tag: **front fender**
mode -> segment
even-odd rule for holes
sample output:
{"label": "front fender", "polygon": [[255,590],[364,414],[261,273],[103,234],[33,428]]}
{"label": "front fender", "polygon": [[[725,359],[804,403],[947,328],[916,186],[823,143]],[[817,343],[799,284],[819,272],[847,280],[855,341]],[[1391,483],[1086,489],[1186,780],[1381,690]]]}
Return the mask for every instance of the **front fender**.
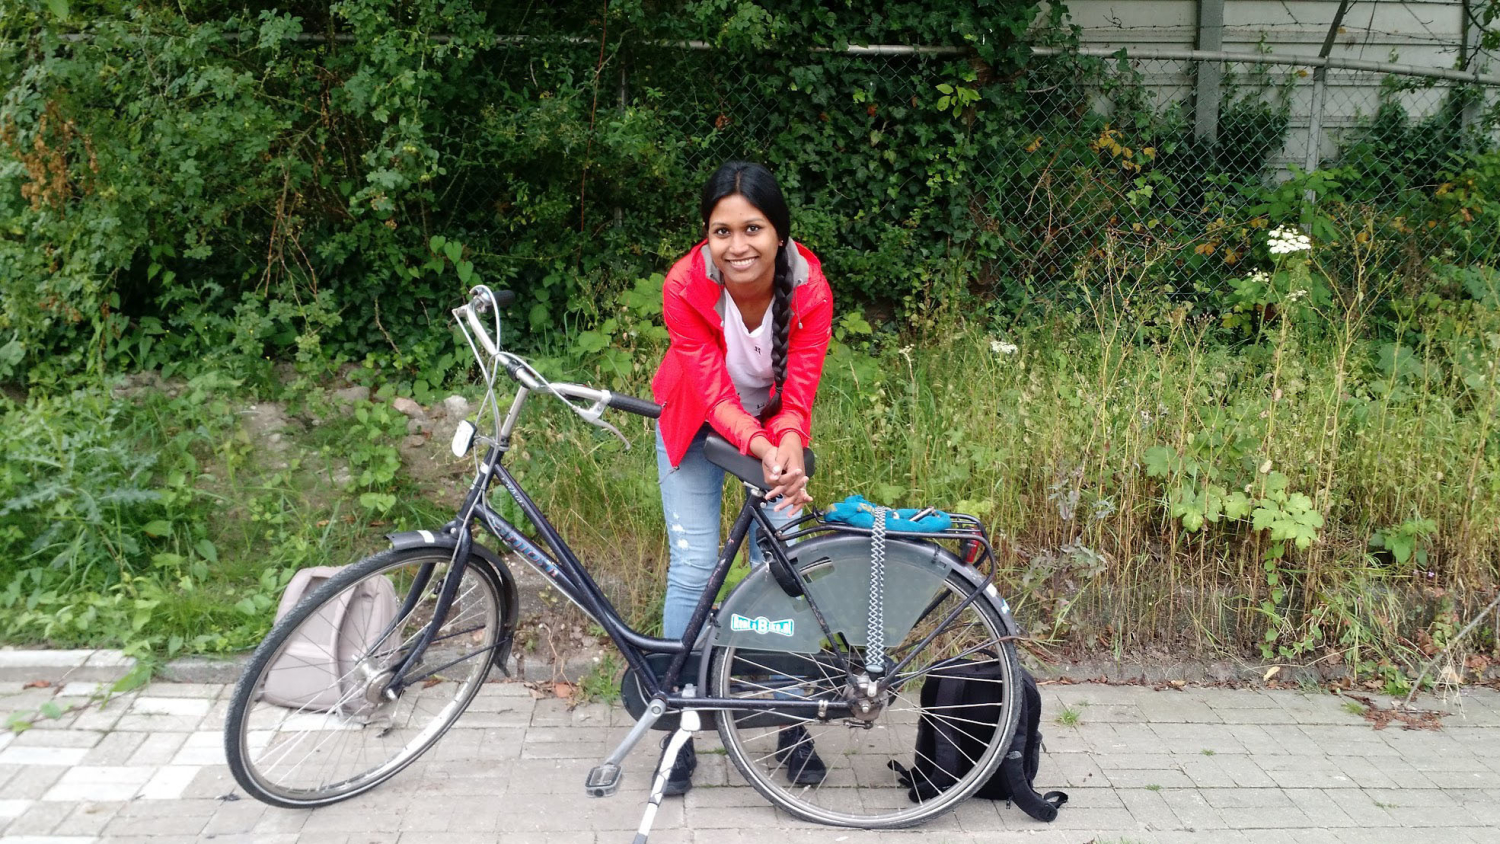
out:
{"label": "front fender", "polygon": [[[831,533],[794,545],[787,549],[793,565],[834,633],[842,632],[852,645],[863,646],[867,642],[870,540],[865,534]],[[884,620],[886,642],[898,642],[905,638],[949,575],[956,572],[974,588],[984,588],[998,612],[1006,635],[1020,635],[1007,603],[992,583],[985,586],[983,576],[936,542],[887,536],[886,547]],[[824,637],[806,597],[789,598],[763,565],[746,577],[723,603],[719,611],[714,644],[803,653],[817,653]]]}
{"label": "front fender", "polygon": [[[519,608],[518,591],[510,570],[494,552],[476,540],[471,543],[471,555],[478,557],[489,565],[500,581],[502,592],[502,610],[500,643],[494,650],[494,665],[509,677],[507,664],[513,643]],[[393,549],[402,550],[417,548],[436,548],[451,551],[457,546],[458,536],[445,530],[415,530],[388,534],[387,538]]]}

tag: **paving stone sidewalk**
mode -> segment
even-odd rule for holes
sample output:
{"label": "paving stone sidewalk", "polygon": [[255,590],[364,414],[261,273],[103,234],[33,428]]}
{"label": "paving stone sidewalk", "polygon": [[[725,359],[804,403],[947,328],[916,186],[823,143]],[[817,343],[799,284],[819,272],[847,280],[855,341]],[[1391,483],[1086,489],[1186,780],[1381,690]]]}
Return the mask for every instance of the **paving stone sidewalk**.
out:
{"label": "paving stone sidewalk", "polygon": [[[1500,842],[1500,694],[1481,688],[1425,705],[1447,712],[1440,731],[1375,730],[1334,695],[1192,687],[1159,691],[1141,687],[1080,684],[1043,687],[1049,720],[1065,710],[1079,713],[1076,727],[1046,721],[1047,749],[1038,786],[1068,789],[1072,799],[1053,825],[1040,824],[1004,804],[975,800],[916,830],[869,832],[806,825],[772,808],[739,780],[712,737],[701,738],[695,790],[662,805],[653,842],[894,842],[905,841],[1064,844],[1312,842]],[[240,795],[224,763],[220,730],[227,706],[228,685],[158,683],[16,734],[0,731],[0,840],[7,844],[173,844],[202,841],[277,844],[419,844],[629,842],[640,816],[654,744],[637,748],[618,796],[597,801],[583,796],[582,778],[625,733],[626,713],[597,704],[570,709],[558,699],[535,700],[521,685],[493,682],[440,745],[398,778],[367,795],[316,812],[272,809]],[[11,671],[0,683],[0,715],[87,700],[96,678],[31,689]]]}

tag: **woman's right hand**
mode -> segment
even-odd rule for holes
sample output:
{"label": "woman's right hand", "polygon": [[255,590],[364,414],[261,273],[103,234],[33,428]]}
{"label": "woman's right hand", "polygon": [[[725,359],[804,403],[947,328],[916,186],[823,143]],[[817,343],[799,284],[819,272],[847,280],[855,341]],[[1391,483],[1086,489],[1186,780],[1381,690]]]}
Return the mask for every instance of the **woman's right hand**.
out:
{"label": "woman's right hand", "polygon": [[785,439],[781,448],[772,446],[767,438],[759,436],[752,440],[752,452],[761,460],[765,484],[770,488],[766,495],[768,501],[780,498],[773,509],[777,512],[792,512],[813,500],[806,491],[807,481],[800,442],[795,436],[788,435]]}

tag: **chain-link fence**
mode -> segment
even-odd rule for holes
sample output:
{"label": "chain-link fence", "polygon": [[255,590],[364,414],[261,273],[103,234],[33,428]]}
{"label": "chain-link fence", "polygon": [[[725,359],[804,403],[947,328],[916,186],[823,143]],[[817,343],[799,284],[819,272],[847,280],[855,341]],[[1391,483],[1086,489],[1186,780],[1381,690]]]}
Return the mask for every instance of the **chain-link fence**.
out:
{"label": "chain-link fence", "polygon": [[[1436,255],[1454,263],[1489,261],[1500,249],[1500,233],[1469,225],[1460,186],[1477,157],[1500,141],[1500,89],[1489,76],[1457,80],[1452,72],[1394,73],[1395,66],[1317,69],[1268,56],[1206,61],[1189,56],[1039,55],[1023,68],[1000,70],[949,48],[880,48],[795,56],[733,53],[699,47],[639,48],[612,64],[597,107],[624,115],[670,102],[672,118],[652,141],[671,164],[680,206],[666,227],[694,228],[691,187],[722,161],[740,157],[769,163],[797,205],[799,234],[860,289],[878,295],[887,275],[904,273],[906,296],[944,262],[959,258],[968,284],[1001,297],[1048,291],[1088,281],[1106,254],[1124,258],[1154,284],[1175,292],[1214,290],[1265,260],[1265,228],[1298,223],[1324,242],[1364,230],[1390,270],[1412,273]],[[594,219],[638,213],[631,202],[608,196],[609,174],[589,171],[599,193],[584,214]],[[577,76],[600,73],[598,46],[579,45]]]}

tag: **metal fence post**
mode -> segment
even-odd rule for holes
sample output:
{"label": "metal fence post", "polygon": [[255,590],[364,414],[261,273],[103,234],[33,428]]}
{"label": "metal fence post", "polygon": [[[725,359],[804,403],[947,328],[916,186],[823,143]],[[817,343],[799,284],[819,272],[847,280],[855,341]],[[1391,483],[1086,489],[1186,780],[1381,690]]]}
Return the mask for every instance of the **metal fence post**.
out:
{"label": "metal fence post", "polygon": [[1323,125],[1323,112],[1326,93],[1326,67],[1317,67],[1313,73],[1313,90],[1309,118],[1309,133],[1304,160],[1304,170],[1309,171],[1317,169],[1320,159]]}
{"label": "metal fence post", "polygon": [[[1310,172],[1316,169],[1319,162],[1322,137],[1323,112],[1326,93],[1326,83],[1327,65],[1325,61],[1313,70],[1314,87],[1311,107],[1308,144],[1304,170]],[[1325,60],[1330,56],[1336,35],[1352,0],[1341,0],[1330,25],[1319,53],[1319,58]],[[1302,225],[1305,230],[1310,227],[1316,198],[1310,187],[1305,192]]]}
{"label": "metal fence post", "polygon": [[[1304,172],[1311,172],[1317,169],[1320,159],[1323,129],[1323,114],[1326,92],[1326,67],[1316,67],[1313,74],[1313,95],[1310,107],[1308,137],[1304,161]],[[1310,187],[1304,191],[1304,205],[1301,222],[1305,231],[1310,229],[1317,195]]]}
{"label": "metal fence post", "polygon": [[[1211,142],[1217,140],[1218,124],[1222,92],[1222,65],[1217,62],[1197,62],[1194,107],[1194,134],[1198,140]],[[1220,51],[1223,43],[1224,0],[1198,0],[1198,19],[1197,50]]]}
{"label": "metal fence post", "polygon": [[1461,128],[1467,131],[1479,123],[1483,109],[1485,96],[1483,88],[1478,85],[1482,63],[1479,56],[1483,31],[1478,22],[1474,20],[1471,0],[1464,0],[1462,7],[1463,19],[1461,53],[1461,70],[1468,70],[1472,67],[1475,79],[1474,87],[1467,89],[1455,84],[1454,89],[1456,96],[1462,90],[1467,92],[1461,113]]}

